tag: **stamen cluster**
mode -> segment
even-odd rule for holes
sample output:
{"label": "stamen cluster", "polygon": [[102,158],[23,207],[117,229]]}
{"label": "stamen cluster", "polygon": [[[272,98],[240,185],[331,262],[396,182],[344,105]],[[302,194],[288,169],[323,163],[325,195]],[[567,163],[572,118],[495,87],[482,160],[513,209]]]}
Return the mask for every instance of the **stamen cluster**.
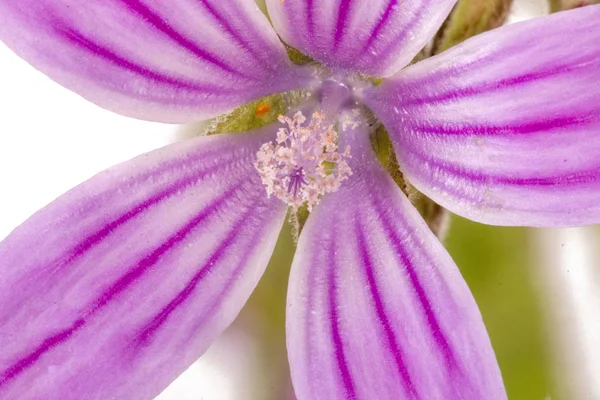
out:
{"label": "stamen cluster", "polygon": [[268,196],[274,195],[296,210],[305,203],[310,211],[320,200],[324,194],[336,191],[340,186],[341,182],[348,178],[352,173],[346,159],[350,157],[350,149],[348,145],[343,153],[338,152],[338,134],[333,124],[327,124],[325,114],[317,111],[313,113],[310,121],[306,125],[307,119],[300,110],[292,118],[282,115],[277,119],[288,127],[278,129],[276,141],[263,144],[257,153],[257,159],[254,164],[260,175]]}

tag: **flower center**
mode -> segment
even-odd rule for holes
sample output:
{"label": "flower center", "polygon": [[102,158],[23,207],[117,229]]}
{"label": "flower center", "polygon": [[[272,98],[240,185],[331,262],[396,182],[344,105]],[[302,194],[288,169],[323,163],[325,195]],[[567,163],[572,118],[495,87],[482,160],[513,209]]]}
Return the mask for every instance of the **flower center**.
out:
{"label": "flower center", "polygon": [[280,116],[278,121],[288,126],[278,129],[276,141],[263,144],[257,153],[257,158],[254,165],[260,175],[267,192],[268,196],[274,195],[296,210],[305,203],[310,211],[320,200],[324,194],[336,191],[340,186],[341,182],[348,178],[352,173],[346,159],[350,157],[350,147],[346,147],[343,153],[338,152],[338,135],[334,125],[326,122],[326,114],[317,111],[312,114],[309,122],[300,110],[292,118],[285,116]]}

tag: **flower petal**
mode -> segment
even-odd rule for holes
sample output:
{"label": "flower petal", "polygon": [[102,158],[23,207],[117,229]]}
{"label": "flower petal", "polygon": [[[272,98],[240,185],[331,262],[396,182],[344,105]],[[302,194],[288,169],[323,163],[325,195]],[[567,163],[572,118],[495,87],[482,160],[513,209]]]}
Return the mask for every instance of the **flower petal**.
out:
{"label": "flower petal", "polygon": [[362,154],[352,145],[353,176],[336,192],[324,198],[311,214],[302,232],[292,268],[288,296],[287,343],[294,386],[299,400],[395,399],[506,399],[501,376],[481,316],[465,282],[448,254],[407,199],[375,159],[368,142]]}
{"label": "flower petal", "polygon": [[20,56],[61,84],[103,107],[121,114],[143,119],[165,122],[186,122],[215,116],[256,98],[272,93],[297,88],[304,84],[299,71],[290,63],[284,48],[253,0],[182,0],[165,2],[154,0],[90,0],[83,3],[71,0],[7,0],[0,3],[0,38]]}
{"label": "flower petal", "polygon": [[276,199],[268,200],[252,163],[261,142],[271,139],[272,127],[258,132],[204,137],[173,145],[137,158],[102,173],[64,195],[29,219],[0,244],[0,336],[3,340],[0,355],[0,398],[11,399],[151,399],[199,357],[215,337],[231,323],[254,288],[268,262],[285,215],[285,207]]}
{"label": "flower petal", "polygon": [[331,67],[381,77],[391,75],[410,62],[414,57],[434,35],[451,10],[456,0],[267,0],[269,14],[277,31],[287,43]]}
{"label": "flower petal", "polygon": [[505,27],[476,37],[440,55],[411,66],[367,95],[366,101],[391,133],[402,171],[419,190],[453,212],[479,222],[501,225],[565,226],[600,223],[600,82],[597,75],[600,68],[600,32],[596,22],[600,17],[600,6],[591,6]]}

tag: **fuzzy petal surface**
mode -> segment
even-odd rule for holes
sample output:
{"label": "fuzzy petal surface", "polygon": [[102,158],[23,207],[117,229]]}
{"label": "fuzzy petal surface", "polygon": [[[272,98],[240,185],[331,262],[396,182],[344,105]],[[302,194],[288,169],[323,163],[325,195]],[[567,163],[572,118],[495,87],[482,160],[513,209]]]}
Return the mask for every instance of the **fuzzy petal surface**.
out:
{"label": "fuzzy petal surface", "polygon": [[269,23],[253,0],[175,0],[169,1],[143,0],[6,0],[0,3],[0,38],[21,57],[62,85],[103,107],[124,115],[154,121],[178,123],[213,117],[254,99],[271,93],[298,88],[306,81],[289,61],[285,50]]}
{"label": "fuzzy petal surface", "polygon": [[0,398],[25,400],[106,399],[151,400],[201,355],[215,337],[231,323],[253,290],[268,262],[285,215],[285,208],[277,199],[268,200],[252,163],[259,145],[272,137],[264,130],[259,132],[202,137],[146,154],[101,173],[61,197],[31,217],[0,244]]}
{"label": "fuzzy petal surface", "polygon": [[590,6],[504,27],[478,36],[437,56],[409,67],[368,94],[366,100],[390,132],[402,170],[412,184],[435,201],[454,212],[473,220],[496,225],[553,226],[573,226],[600,223],[600,70],[600,31],[596,22],[600,19],[600,6]]}
{"label": "fuzzy petal surface", "polygon": [[311,214],[302,232],[291,271],[287,315],[287,343],[293,382],[298,400],[386,400],[409,399],[436,400],[463,399],[506,399],[497,363],[478,308],[456,265],[409,201],[379,164],[367,142],[361,152],[351,144],[353,174],[336,193],[327,195]]}
{"label": "fuzzy petal surface", "polygon": [[434,35],[451,10],[457,0],[267,0],[269,14],[277,31],[285,42],[295,47],[332,68],[382,77],[391,75],[409,63],[412,59]]}

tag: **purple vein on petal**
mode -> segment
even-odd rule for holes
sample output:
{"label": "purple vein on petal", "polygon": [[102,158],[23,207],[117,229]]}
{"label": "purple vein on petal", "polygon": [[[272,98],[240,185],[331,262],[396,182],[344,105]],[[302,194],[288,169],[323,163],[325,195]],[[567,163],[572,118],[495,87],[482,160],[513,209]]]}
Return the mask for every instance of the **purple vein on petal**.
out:
{"label": "purple vein on petal", "polygon": [[[241,229],[252,214],[254,210],[254,206],[249,206],[247,211],[235,222],[227,236],[213,252],[208,260],[192,278],[186,285],[182,291],[172,300],[156,315],[152,319],[137,336],[139,340],[137,344],[147,342],[160,328],[167,319],[192,293],[197,286],[213,269],[216,264],[223,256],[239,236]],[[260,236],[254,235],[255,240]],[[222,290],[226,291],[229,285]]]}
{"label": "purple vein on petal", "polygon": [[[86,37],[79,32],[63,24],[60,28],[55,28],[55,32],[57,36],[62,36],[73,45],[87,50],[95,56],[100,57],[111,63],[140,76],[148,78],[160,83],[174,85],[187,90],[209,92],[216,94],[234,94],[234,92],[216,86],[183,81],[160,73],[154,72],[119,55]],[[176,100],[169,97],[168,102],[185,100],[183,97]]]}
{"label": "purple vein on petal", "polygon": [[12,379],[34,364],[41,356],[59,345],[64,343],[85,324],[87,320],[102,308],[113,298],[128,288],[157,262],[159,258],[179,243],[210,214],[223,203],[237,190],[244,184],[243,180],[235,185],[205,207],[189,222],[148,255],[143,258],[135,267],[128,272],[100,296],[84,314],[81,318],[75,321],[70,328],[66,329],[43,340],[41,345],[24,357],[18,360],[1,373],[0,386]]}
{"label": "purple vein on petal", "polygon": [[85,323],[84,319],[78,319],[71,327],[45,339],[40,346],[39,346],[27,356],[10,366],[10,367],[0,374],[0,387],[5,383],[9,381],[21,373],[26,369],[32,366],[41,356],[55,347],[66,341],[77,331],[82,328]]}
{"label": "purple vein on petal", "polygon": [[392,13],[394,9],[398,3],[398,0],[390,0],[383,14],[377,23],[372,29],[367,41],[362,48],[362,52],[364,53],[368,52],[370,48],[378,37],[381,30],[389,23]]}
{"label": "purple vein on petal", "polygon": [[146,5],[139,0],[118,0],[123,3],[132,11],[140,15],[146,21],[183,48],[189,51],[198,57],[230,73],[238,75],[245,78],[251,79],[253,78],[233,68],[215,55],[203,49],[170,26],[166,21],[153,11]]}
{"label": "purple vein on petal", "polygon": [[425,1],[423,1],[419,9],[415,13],[409,22],[396,36],[394,40],[390,40],[387,46],[378,53],[386,56],[382,59],[377,62],[387,62],[387,61],[391,55],[396,54],[393,50],[399,43],[403,43],[407,37],[410,32],[415,28],[421,19],[423,15],[428,9]]}
{"label": "purple vein on petal", "polygon": [[428,120],[423,123],[407,123],[406,128],[418,134],[424,133],[429,134],[466,136],[469,135],[484,136],[505,135],[532,134],[544,133],[550,130],[577,127],[597,121],[600,117],[589,114],[561,116],[529,122],[515,123],[502,125],[482,124],[454,123],[443,121]]}
{"label": "purple vein on petal", "polygon": [[240,272],[242,271],[245,266],[245,261],[250,258],[252,254],[259,245],[264,233],[268,228],[266,224],[261,224],[261,230],[251,235],[251,240],[243,253],[239,258],[239,262],[230,277],[225,284],[223,288],[213,300],[210,306],[208,307],[206,312],[199,316],[199,318],[191,328],[189,331],[194,333],[198,331],[201,326],[205,324],[208,318],[213,315],[218,306],[222,304],[223,300],[233,288],[235,281],[239,279]]}
{"label": "purple vein on petal", "polygon": [[600,180],[600,164],[588,170],[543,177],[538,176],[532,177],[523,177],[507,176],[490,173],[483,173],[466,168],[462,168],[453,164],[443,161],[413,150],[413,153],[420,159],[437,169],[446,171],[456,176],[475,182],[492,184],[500,184],[520,186],[557,186],[585,184],[595,182]]}
{"label": "purple vein on petal", "polygon": [[340,4],[338,10],[337,19],[334,34],[334,50],[337,49],[344,35],[349,16],[352,0],[340,0]]}
{"label": "purple vein on petal", "polygon": [[[306,363],[308,365],[312,365],[314,362],[313,352],[314,346],[317,342],[314,337],[315,327],[314,320],[311,313],[315,306],[315,290],[319,274],[323,272],[318,270],[318,266],[326,264],[324,261],[321,265],[319,261],[319,257],[326,257],[325,251],[331,244],[324,238],[320,238],[319,245],[316,245],[317,240],[314,241],[314,250],[311,254],[310,262],[306,264],[309,269],[307,276],[307,291],[306,304],[304,316],[307,325],[306,334],[304,338],[304,348],[309,350],[305,351]],[[309,381],[313,381],[319,378],[314,376],[313,369],[309,369]]]}
{"label": "purple vein on petal", "polygon": [[418,97],[402,101],[402,107],[413,106],[429,105],[459,100],[471,96],[488,93],[491,91],[498,93],[502,90],[544,79],[557,75],[575,71],[587,67],[597,59],[600,53],[587,56],[577,61],[571,60],[566,64],[548,67],[544,66],[536,71],[530,72],[501,80],[489,82],[484,82],[476,85],[422,97]]}
{"label": "purple vein on petal", "polygon": [[[407,81],[402,80],[403,89],[409,91],[412,89],[417,93],[421,93],[423,87],[440,87],[444,81],[466,72],[470,74],[474,74],[480,70],[486,68],[493,63],[497,63],[508,57],[516,54],[520,54],[527,50],[526,44],[520,44],[499,52],[494,52],[483,55],[476,59],[463,61],[460,65],[451,64],[438,67],[431,73],[422,74],[422,76],[412,78]],[[415,70],[427,64],[424,60],[412,66],[407,67],[406,71]],[[384,82],[382,86],[395,84],[390,79],[389,83]],[[397,76],[398,79],[402,79],[402,75],[404,71],[400,71]],[[431,57],[431,60],[436,60],[436,57]]]}
{"label": "purple vein on petal", "polygon": [[314,0],[306,0],[306,15],[308,32],[311,38],[314,37],[315,30],[314,11]]}
{"label": "purple vein on petal", "polygon": [[[243,47],[257,60],[262,62],[266,60],[261,59],[254,49],[246,39],[241,35],[239,31],[233,28],[228,19],[219,13],[208,0],[198,0],[206,9],[213,19],[222,27],[228,32],[231,37]],[[250,30],[251,29],[251,24],[247,24]]]}
{"label": "purple vein on petal", "polygon": [[388,351],[392,354],[396,365],[397,371],[403,383],[403,386],[409,398],[416,400],[420,398],[419,397],[416,390],[404,361],[404,356],[392,328],[384,306],[374,273],[372,261],[372,256],[367,246],[364,230],[358,218],[355,223],[355,234],[358,244],[358,251],[360,255],[360,262],[362,262],[362,270],[368,284],[369,290],[378,319],[383,329]]}
{"label": "purple vein on petal", "polygon": [[136,267],[132,269],[102,294],[94,303],[86,315],[91,315],[104,306],[116,296],[125,290],[141,277],[147,271],[155,265],[162,256],[182,241],[208,217],[212,214],[243,185],[244,181],[242,181],[225,191],[218,197],[207,205],[184,226],[157,248],[141,260]]}
{"label": "purple vein on petal", "polygon": [[72,262],[83,255],[92,248],[108,237],[115,229],[122,226],[136,216],[154,206],[171,197],[183,188],[190,186],[198,182],[228,163],[221,164],[216,164],[199,173],[197,171],[193,176],[184,177],[174,182],[168,187],[145,200],[136,204],[116,218],[109,222],[101,229],[89,235],[82,240],[59,261],[55,263],[55,268],[60,268]]}
{"label": "purple vein on petal", "polygon": [[336,361],[339,370],[341,375],[343,385],[346,391],[348,400],[352,400],[356,399],[356,389],[350,373],[344,349],[344,346],[340,330],[340,317],[338,313],[338,290],[336,278],[336,271],[339,267],[337,261],[335,251],[336,245],[336,234],[335,229],[331,232],[331,241],[328,250],[329,265],[328,278],[328,285],[329,303],[331,330],[332,339]]}
{"label": "purple vein on petal", "polygon": [[[460,367],[447,338],[432,308],[424,288],[416,272],[410,256],[406,252],[402,243],[386,214],[384,205],[379,200],[375,200],[372,205],[380,220],[394,250],[399,264],[404,267],[414,289],[431,331],[434,341],[438,346],[439,350],[443,355],[445,359],[447,368],[450,370]],[[414,245],[419,246],[415,242]]]}

